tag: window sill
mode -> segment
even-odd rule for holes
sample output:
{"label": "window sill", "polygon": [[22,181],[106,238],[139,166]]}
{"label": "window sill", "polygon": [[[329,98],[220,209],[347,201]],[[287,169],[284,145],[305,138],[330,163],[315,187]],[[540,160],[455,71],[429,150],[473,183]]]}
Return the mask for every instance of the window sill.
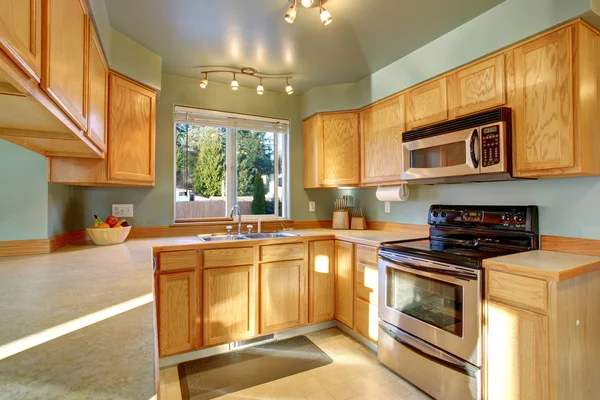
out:
{"label": "window sill", "polygon": [[[196,225],[201,226],[225,226],[235,224],[237,224],[237,218],[232,219],[226,218],[221,218],[217,219],[208,219],[186,220],[177,220],[169,227],[192,226]],[[295,221],[289,219],[273,218],[267,218],[260,218],[263,223],[274,223],[279,222],[285,224],[290,224]],[[259,218],[247,218],[242,217],[242,223],[252,223],[256,224]]]}

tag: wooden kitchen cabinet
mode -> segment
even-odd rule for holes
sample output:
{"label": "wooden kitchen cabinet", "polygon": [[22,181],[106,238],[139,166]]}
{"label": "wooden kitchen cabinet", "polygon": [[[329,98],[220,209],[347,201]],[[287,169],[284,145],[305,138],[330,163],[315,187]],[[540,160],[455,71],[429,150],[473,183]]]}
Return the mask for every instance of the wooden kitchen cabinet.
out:
{"label": "wooden kitchen cabinet", "polygon": [[361,111],[360,116],[360,138],[361,160],[361,185],[365,186],[387,183],[400,183],[402,179],[402,134],[405,129],[405,108],[404,95],[400,95]]}
{"label": "wooden kitchen cabinet", "polygon": [[303,170],[304,188],[307,189],[320,187],[319,170],[320,149],[319,142],[323,127],[322,118],[320,114],[317,114],[303,121],[303,149],[304,165]]}
{"label": "wooden kitchen cabinet", "polygon": [[355,311],[354,330],[364,337],[377,344],[378,336],[378,292],[379,288],[378,263],[378,248],[373,246],[369,246],[357,244],[355,247],[355,269],[354,273],[355,289]]}
{"label": "wooden kitchen cabinet", "polygon": [[334,319],[335,307],[335,240],[323,240],[309,242],[309,323],[320,323]]}
{"label": "wooden kitchen cabinet", "polygon": [[41,86],[56,103],[72,118],[73,122],[83,130],[87,130],[88,106],[87,98],[88,94],[88,24],[90,23],[86,3],[81,0],[45,0],[43,4],[44,8],[44,18],[42,38],[42,50],[44,54],[42,66]]}
{"label": "wooden kitchen cabinet", "polygon": [[356,298],[356,308],[355,317],[356,317],[354,330],[362,336],[375,343],[378,341],[378,331],[379,327],[378,312],[377,306],[369,303],[359,298]]}
{"label": "wooden kitchen cabinet", "polygon": [[156,92],[110,71],[109,76],[108,109],[108,130],[107,134],[108,148],[105,159],[50,157],[48,163],[48,180],[51,182],[85,186],[127,186],[154,187],[155,165],[155,134],[156,112]]}
{"label": "wooden kitchen cabinet", "polygon": [[89,23],[89,39],[88,43],[89,47],[89,92],[88,107],[89,111],[88,122],[88,127],[85,133],[86,137],[99,149],[103,152],[106,152],[107,130],[108,94],[108,66],[104,57],[104,54],[94,29],[93,24]]}
{"label": "wooden kitchen cabinet", "polygon": [[506,87],[504,54],[500,54],[496,56],[468,66],[458,71],[451,76],[454,88],[454,102],[456,109],[454,114],[458,117],[496,107],[504,105],[506,101]]}
{"label": "wooden kitchen cabinet", "polygon": [[350,328],[353,328],[354,324],[354,244],[349,242],[335,241],[335,319],[346,325]]}
{"label": "wooden kitchen cabinet", "polygon": [[270,333],[298,327],[304,325],[307,321],[308,296],[306,267],[303,259],[293,261],[287,261],[264,263],[260,265],[260,334]]}
{"label": "wooden kitchen cabinet", "polygon": [[41,80],[41,66],[42,62],[41,51],[42,38],[41,34],[42,26],[42,0],[0,0],[0,50],[4,51],[23,71],[38,82]]}
{"label": "wooden kitchen cabinet", "polygon": [[166,356],[192,350],[199,346],[198,339],[201,326],[198,311],[197,275],[196,271],[162,274],[158,276],[158,314],[159,336],[159,348],[160,356]]}
{"label": "wooden kitchen cabinet", "polygon": [[408,91],[406,95],[407,130],[411,130],[423,126],[445,121],[448,119],[447,79],[448,78],[442,77],[429,82]]}
{"label": "wooden kitchen cabinet", "polygon": [[[549,33],[514,49],[514,61],[507,65],[509,88],[509,105],[514,111],[514,157],[515,175],[522,177],[552,177],[600,174],[600,129],[597,123],[597,116],[600,110],[600,103],[597,95],[590,95],[590,89],[600,87],[600,59],[596,56],[600,43],[600,36],[596,30],[583,23],[579,22]],[[515,90],[510,91],[512,84]]]}
{"label": "wooden kitchen cabinet", "polygon": [[255,323],[256,307],[256,291],[255,270],[254,266],[241,266],[239,267],[226,267],[203,270],[203,305],[204,313],[203,328],[204,346],[211,346],[252,338],[256,333]]}

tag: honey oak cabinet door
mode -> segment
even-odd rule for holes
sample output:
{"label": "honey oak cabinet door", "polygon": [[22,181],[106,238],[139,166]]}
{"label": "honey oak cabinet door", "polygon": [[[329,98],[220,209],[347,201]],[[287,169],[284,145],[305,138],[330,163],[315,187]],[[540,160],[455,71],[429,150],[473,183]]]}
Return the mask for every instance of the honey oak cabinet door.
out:
{"label": "honey oak cabinet door", "polygon": [[572,27],[567,27],[514,49],[515,91],[515,117],[514,138],[516,145],[514,152],[516,159],[516,174],[527,172],[574,166],[573,92],[572,49]]}
{"label": "honey oak cabinet door", "polygon": [[364,337],[377,344],[378,336],[378,311],[377,306],[369,303],[357,297],[356,302],[356,312],[355,331]]}
{"label": "honey oak cabinet door", "polygon": [[30,76],[39,82],[41,77],[41,34],[42,0],[0,0],[0,50],[3,50],[10,57]]}
{"label": "honey oak cabinet door", "polygon": [[146,183],[150,186],[154,186],[155,166],[155,131],[156,109],[156,93],[148,88],[121,76],[111,73],[109,79],[110,88],[109,92],[108,169],[108,178],[112,181]]}
{"label": "honey oak cabinet door", "polygon": [[402,134],[405,129],[405,119],[404,114],[405,108],[404,95],[400,95],[361,112],[360,117],[361,163],[361,185],[374,185],[384,183],[402,182]]}
{"label": "honey oak cabinet door", "polygon": [[447,84],[447,79],[444,77],[420,86],[407,92],[407,130],[444,121],[448,119]]}
{"label": "honey oak cabinet door", "polygon": [[318,323],[328,321],[334,319],[335,305],[335,242],[332,240],[325,240],[321,241],[314,241],[309,243],[309,323]]}
{"label": "honey oak cabinet door", "polygon": [[260,264],[260,334],[280,331],[304,325],[307,321],[308,296],[307,287],[307,274],[304,260],[277,262]]}
{"label": "honey oak cabinet door", "polygon": [[86,134],[87,138],[102,151],[106,151],[108,97],[108,67],[101,47],[92,24],[89,25],[89,105],[88,128]]}
{"label": "honey oak cabinet door", "polygon": [[354,244],[347,242],[335,241],[335,319],[351,328],[354,326],[354,272]]}
{"label": "honey oak cabinet door", "polygon": [[304,188],[306,189],[319,187],[319,138],[323,128],[323,123],[320,115],[317,114],[303,121],[303,146],[304,168]]}
{"label": "honey oak cabinet door", "polygon": [[199,337],[200,321],[198,311],[197,275],[195,271],[164,274],[159,275],[159,289],[158,302],[159,348],[160,356],[165,356],[192,350],[199,344],[195,343]]}
{"label": "honey oak cabinet door", "polygon": [[87,129],[88,104],[87,100],[88,90],[88,29],[89,19],[85,0],[45,0],[44,21],[43,44],[42,42],[43,55],[41,86],[48,94],[69,116],[83,131]]}
{"label": "honey oak cabinet door", "polygon": [[456,115],[461,116],[503,105],[506,101],[506,88],[505,71],[504,54],[499,55],[469,66],[457,72],[452,76],[455,81],[455,93]]}
{"label": "honey oak cabinet door", "polygon": [[319,155],[320,159],[319,180],[320,186],[354,186],[359,184],[360,177],[359,168],[359,144],[358,121],[358,113],[336,113],[322,115],[323,123],[323,127],[319,142]]}
{"label": "honey oak cabinet door", "polygon": [[488,310],[487,381],[488,400],[549,399],[549,358],[548,317],[538,314],[493,302],[488,302]]}
{"label": "honey oak cabinet door", "polygon": [[241,266],[239,267],[226,267],[211,269],[204,269],[203,274],[203,292],[204,322],[203,326],[204,340],[204,346],[210,346],[252,338],[256,332],[255,326],[256,294],[255,271],[254,266]]}

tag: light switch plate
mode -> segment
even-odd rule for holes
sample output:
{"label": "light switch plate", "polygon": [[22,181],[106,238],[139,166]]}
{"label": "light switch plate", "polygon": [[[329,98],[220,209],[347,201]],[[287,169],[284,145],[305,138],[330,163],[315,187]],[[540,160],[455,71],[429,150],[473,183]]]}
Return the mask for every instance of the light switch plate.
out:
{"label": "light switch plate", "polygon": [[385,213],[390,213],[390,202],[385,202]]}
{"label": "light switch plate", "polygon": [[113,204],[112,207],[112,215],[118,218],[133,218],[133,204]]}
{"label": "light switch plate", "polygon": [[316,206],[315,201],[309,201],[309,212],[315,212],[316,208]]}

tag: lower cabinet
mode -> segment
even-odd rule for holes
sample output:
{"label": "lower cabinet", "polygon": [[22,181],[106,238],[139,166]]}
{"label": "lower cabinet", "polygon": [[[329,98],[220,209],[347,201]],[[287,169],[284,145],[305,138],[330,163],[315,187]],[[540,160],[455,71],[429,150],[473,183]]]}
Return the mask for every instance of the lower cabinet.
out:
{"label": "lower cabinet", "polygon": [[357,259],[355,275],[356,286],[355,313],[355,323],[354,330],[366,338],[376,343],[378,339],[378,270],[376,266],[358,262],[359,258],[359,253],[357,250]]}
{"label": "lower cabinet", "polygon": [[488,400],[545,399],[549,398],[549,358],[548,317],[543,315],[494,302],[488,302],[488,348],[487,352],[488,386]]}
{"label": "lower cabinet", "polygon": [[307,312],[308,300],[306,267],[304,260],[297,260],[267,263],[260,264],[260,334],[269,333],[302,326],[307,323]]}
{"label": "lower cabinet", "polygon": [[335,276],[334,272],[335,252],[335,240],[324,240],[322,241],[314,241],[309,243],[309,323],[320,323],[334,319],[335,307]]}
{"label": "lower cabinet", "polygon": [[201,344],[196,342],[199,337],[200,325],[197,306],[198,302],[197,281],[197,274],[194,270],[185,272],[173,273],[159,275],[158,280],[159,287],[158,302],[159,342],[159,348],[160,356],[166,356],[192,350]]}
{"label": "lower cabinet", "polygon": [[354,244],[349,242],[335,241],[335,319],[351,328],[354,326]]}
{"label": "lower cabinet", "polygon": [[255,270],[253,266],[242,266],[238,267],[226,267],[203,270],[203,291],[204,325],[203,330],[204,346],[211,346],[250,338],[256,335],[255,323],[256,295]]}
{"label": "lower cabinet", "polygon": [[376,343],[378,339],[378,311],[377,306],[369,303],[359,298],[356,298],[355,317],[355,331],[364,337]]}

